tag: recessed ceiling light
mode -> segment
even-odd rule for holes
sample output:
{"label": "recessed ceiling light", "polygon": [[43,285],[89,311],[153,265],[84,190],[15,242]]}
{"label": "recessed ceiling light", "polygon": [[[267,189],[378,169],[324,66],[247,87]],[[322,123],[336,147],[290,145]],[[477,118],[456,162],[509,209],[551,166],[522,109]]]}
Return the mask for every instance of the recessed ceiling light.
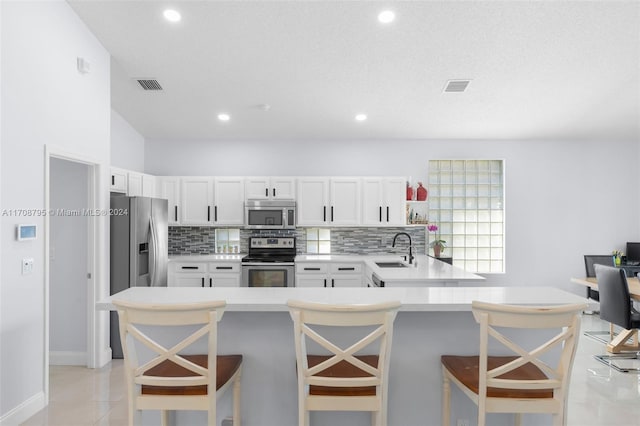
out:
{"label": "recessed ceiling light", "polygon": [[367,120],[367,115],[362,113],[355,115],[355,120],[361,122]]}
{"label": "recessed ceiling light", "polygon": [[217,116],[219,120],[225,122],[230,120],[230,115],[225,113],[221,113]]}
{"label": "recessed ceiling light", "polygon": [[393,22],[395,19],[395,14],[393,11],[389,10],[385,10],[381,12],[380,12],[378,16],[378,19],[380,23],[387,24]]}
{"label": "recessed ceiling light", "polygon": [[181,14],[177,11],[172,9],[168,9],[163,12],[163,16],[169,21],[172,22],[179,22],[181,19]]}

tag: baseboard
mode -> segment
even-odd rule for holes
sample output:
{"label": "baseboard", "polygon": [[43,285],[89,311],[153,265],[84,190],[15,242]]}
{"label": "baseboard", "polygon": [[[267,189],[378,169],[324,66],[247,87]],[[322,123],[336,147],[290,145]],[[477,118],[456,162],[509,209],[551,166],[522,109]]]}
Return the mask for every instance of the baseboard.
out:
{"label": "baseboard", "polygon": [[87,366],[87,352],[65,351],[49,351],[49,365],[62,365],[83,366]]}
{"label": "baseboard", "polygon": [[94,368],[100,368],[111,362],[112,358],[112,350],[109,346],[107,348],[99,352],[98,358],[97,360],[97,364]]}
{"label": "baseboard", "polygon": [[45,395],[44,392],[39,392],[10,411],[0,418],[0,426],[16,426],[24,422],[41,410],[46,407]]}

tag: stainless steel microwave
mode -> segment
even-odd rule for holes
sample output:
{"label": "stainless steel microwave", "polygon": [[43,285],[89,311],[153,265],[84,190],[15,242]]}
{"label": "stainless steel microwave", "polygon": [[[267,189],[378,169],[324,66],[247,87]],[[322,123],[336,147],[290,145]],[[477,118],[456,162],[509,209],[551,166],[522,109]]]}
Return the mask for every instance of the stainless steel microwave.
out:
{"label": "stainless steel microwave", "polygon": [[294,229],[296,220],[296,206],[295,201],[247,201],[245,204],[245,227],[249,229]]}

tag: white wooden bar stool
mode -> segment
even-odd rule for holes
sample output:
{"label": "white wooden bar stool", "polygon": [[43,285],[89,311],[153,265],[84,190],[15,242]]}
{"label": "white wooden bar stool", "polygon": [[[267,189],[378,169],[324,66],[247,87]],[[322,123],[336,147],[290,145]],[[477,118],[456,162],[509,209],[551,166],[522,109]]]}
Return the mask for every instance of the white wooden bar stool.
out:
{"label": "white wooden bar stool", "polygon": [[[226,303],[222,301],[182,304],[158,304],[136,303],[114,300],[119,315],[120,333],[123,351],[128,398],[129,425],[140,424],[140,410],[160,410],[163,426],[167,424],[167,410],[199,410],[208,411],[208,425],[216,425],[216,398],[233,385],[233,426],[240,426],[240,380],[242,355],[231,355],[217,356],[217,322],[221,319]],[[180,334],[180,342],[168,347],[150,337],[152,328],[163,327],[165,334],[173,327],[184,327],[176,332],[185,331],[184,326],[199,326],[195,331],[189,327],[186,337]],[[183,355],[193,344],[201,340],[206,340],[207,353]]]}
{"label": "white wooden bar stool", "polygon": [[[521,423],[521,413],[552,413],[554,426],[566,425],[566,407],[570,373],[575,355],[580,325],[580,314],[589,305],[583,304],[537,307],[528,307],[485,303],[473,301],[472,306],[473,315],[480,326],[480,356],[465,356],[445,355],[441,357],[443,376],[442,426],[450,426],[450,383],[457,385],[478,407],[478,426],[485,426],[486,413],[516,413],[516,425]],[[558,333],[550,339],[530,344],[533,349],[528,350],[510,340],[503,329],[559,329]],[[488,356],[488,344],[490,336],[516,356]],[[554,348],[560,348],[560,355],[553,366],[540,359]]]}
{"label": "white wooden bar stool", "polygon": [[[288,304],[294,324],[298,386],[299,426],[309,426],[309,411],[370,411],[372,415],[372,424],[378,426],[387,425],[386,418],[389,358],[392,337],[393,325],[400,302],[392,302],[370,305],[329,305],[290,300]],[[344,349],[326,339],[327,328],[344,327],[369,327],[365,336]],[[307,342],[314,341],[329,354],[311,355],[307,353]],[[361,350],[374,351],[375,347],[375,353],[360,354]]]}

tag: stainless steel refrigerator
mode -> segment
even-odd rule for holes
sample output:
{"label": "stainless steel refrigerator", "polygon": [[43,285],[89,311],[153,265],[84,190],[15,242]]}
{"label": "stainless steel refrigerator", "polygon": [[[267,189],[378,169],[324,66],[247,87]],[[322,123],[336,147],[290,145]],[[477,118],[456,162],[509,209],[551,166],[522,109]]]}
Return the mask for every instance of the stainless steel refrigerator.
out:
{"label": "stainless steel refrigerator", "polygon": [[[168,200],[144,197],[133,197],[113,195],[111,199],[110,234],[110,295],[134,286],[167,286],[168,238]],[[123,358],[119,333],[117,312],[111,312],[111,329],[110,338],[113,358]]]}

